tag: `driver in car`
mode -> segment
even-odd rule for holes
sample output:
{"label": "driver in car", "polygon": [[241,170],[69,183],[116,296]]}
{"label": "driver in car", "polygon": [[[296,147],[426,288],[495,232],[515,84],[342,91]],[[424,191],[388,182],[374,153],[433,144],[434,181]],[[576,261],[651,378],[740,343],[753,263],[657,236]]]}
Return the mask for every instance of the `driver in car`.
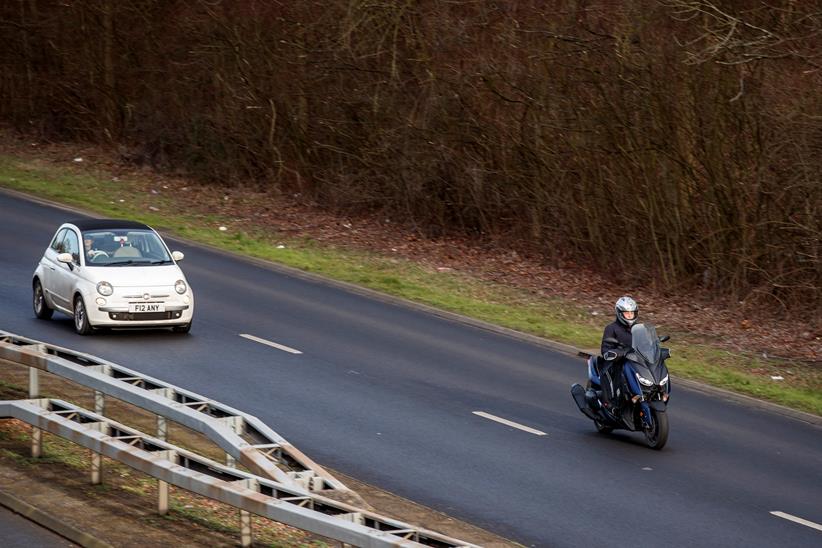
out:
{"label": "driver in car", "polygon": [[89,262],[93,261],[93,259],[99,255],[105,255],[106,253],[101,250],[94,249],[95,240],[89,237],[84,238],[84,244],[86,256],[86,261]]}

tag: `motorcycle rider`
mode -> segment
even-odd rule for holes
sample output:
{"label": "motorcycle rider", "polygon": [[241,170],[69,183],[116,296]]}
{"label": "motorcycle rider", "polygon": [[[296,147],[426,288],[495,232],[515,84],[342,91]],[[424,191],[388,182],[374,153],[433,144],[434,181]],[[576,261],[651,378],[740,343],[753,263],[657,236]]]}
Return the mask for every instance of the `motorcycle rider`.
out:
{"label": "motorcycle rider", "polygon": [[[610,376],[615,383],[621,373],[621,363],[626,351],[631,348],[632,342],[631,329],[638,319],[638,306],[634,299],[628,296],[621,296],[615,304],[616,320],[605,327],[601,347],[601,354],[604,358],[605,353],[610,350],[617,352],[617,358],[609,361],[602,360],[602,374]],[[606,401],[611,401],[610,383],[603,383]],[[616,339],[619,344],[611,342],[605,339]]]}
{"label": "motorcycle rider", "polygon": [[628,296],[622,296],[617,301],[615,305],[616,320],[604,328],[603,339],[601,345],[601,353],[603,356],[607,350],[618,350],[619,346],[613,343],[605,341],[608,338],[616,338],[622,346],[630,348],[632,343],[631,327],[636,323],[638,315],[638,306],[634,299]]}

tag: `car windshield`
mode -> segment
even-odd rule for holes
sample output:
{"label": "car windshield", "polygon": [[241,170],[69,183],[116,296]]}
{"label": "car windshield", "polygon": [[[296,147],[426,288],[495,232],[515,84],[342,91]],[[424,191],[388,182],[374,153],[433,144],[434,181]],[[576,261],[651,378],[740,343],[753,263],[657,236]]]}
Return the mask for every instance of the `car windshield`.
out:
{"label": "car windshield", "polygon": [[83,242],[86,264],[90,266],[144,266],[168,264],[173,264],[166,247],[158,235],[153,230],[125,229],[112,229],[110,230],[91,230],[83,232]]}
{"label": "car windshield", "polygon": [[653,365],[658,362],[660,355],[660,351],[659,340],[657,336],[655,327],[650,324],[635,324],[632,328],[632,347],[648,364]]}

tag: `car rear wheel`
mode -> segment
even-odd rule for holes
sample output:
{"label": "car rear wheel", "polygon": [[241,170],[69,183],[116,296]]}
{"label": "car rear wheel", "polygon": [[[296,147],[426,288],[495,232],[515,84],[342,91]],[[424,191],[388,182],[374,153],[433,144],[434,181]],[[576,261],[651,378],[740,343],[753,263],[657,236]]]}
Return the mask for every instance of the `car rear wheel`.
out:
{"label": "car rear wheel", "polygon": [[38,319],[48,320],[52,317],[54,310],[47,305],[42,286],[39,280],[34,281],[33,294],[33,306],[35,314]]}
{"label": "car rear wheel", "polygon": [[81,335],[89,335],[94,331],[89,321],[87,311],[82,297],[79,295],[75,298],[74,305],[74,323],[76,332]]}

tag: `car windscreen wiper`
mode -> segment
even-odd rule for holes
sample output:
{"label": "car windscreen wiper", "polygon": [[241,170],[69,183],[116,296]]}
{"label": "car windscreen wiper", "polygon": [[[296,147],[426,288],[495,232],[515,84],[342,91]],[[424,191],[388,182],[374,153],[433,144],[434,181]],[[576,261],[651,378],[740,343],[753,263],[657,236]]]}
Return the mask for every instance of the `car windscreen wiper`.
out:
{"label": "car windscreen wiper", "polygon": [[162,260],[154,260],[150,261],[150,264],[155,265],[169,264],[173,264],[173,261],[166,259],[165,260],[161,259]]}

